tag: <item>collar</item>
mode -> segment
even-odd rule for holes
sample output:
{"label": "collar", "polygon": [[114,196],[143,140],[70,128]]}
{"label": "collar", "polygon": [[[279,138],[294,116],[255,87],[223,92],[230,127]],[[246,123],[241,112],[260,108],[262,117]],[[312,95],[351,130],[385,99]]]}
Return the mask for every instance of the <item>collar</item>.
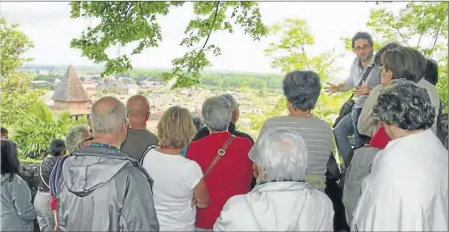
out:
{"label": "collar", "polygon": [[421,132],[413,134],[411,134],[401,137],[395,139],[390,141],[385,149],[392,147],[396,144],[401,143],[401,141],[415,140],[418,141],[418,140],[422,141],[426,141],[425,138],[429,138],[430,137],[435,136],[435,135],[430,128]]}
{"label": "collar", "polygon": [[356,57],[355,63],[359,69],[364,70],[375,65],[374,60],[374,54],[371,58],[371,59],[368,65],[367,65],[363,68],[361,68],[361,59],[358,57]]}
{"label": "collar", "polygon": [[106,149],[111,150],[117,153],[120,153],[120,149],[114,146],[107,144],[95,142],[93,142],[88,146],[91,147],[106,148]]}
{"label": "collar", "polygon": [[231,133],[237,130],[236,129],[235,123],[234,125],[231,121],[229,124],[228,131]]}
{"label": "collar", "polygon": [[259,184],[255,186],[253,190],[250,192],[255,192],[260,193],[264,192],[281,191],[298,191],[308,189],[312,189],[312,188],[307,182],[287,181],[282,181],[280,182],[268,182],[263,184]]}

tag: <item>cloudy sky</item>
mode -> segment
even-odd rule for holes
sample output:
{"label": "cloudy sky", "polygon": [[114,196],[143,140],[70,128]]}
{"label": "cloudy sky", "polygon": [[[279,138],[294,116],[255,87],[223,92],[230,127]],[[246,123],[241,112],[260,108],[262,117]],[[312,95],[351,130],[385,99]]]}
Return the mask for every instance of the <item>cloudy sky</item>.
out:
{"label": "cloudy sky", "polygon": [[[20,29],[32,39],[35,45],[26,55],[34,59],[33,64],[60,65],[89,65],[94,63],[81,56],[81,52],[69,46],[71,39],[77,37],[93,21],[86,19],[70,19],[70,4],[66,2],[2,2],[0,6],[1,17],[5,17],[8,23],[20,23]],[[304,2],[260,2],[260,8],[264,23],[268,25],[283,21],[288,18],[298,18],[306,20],[316,41],[315,45],[310,52],[315,54],[332,50],[343,51],[343,43],[339,38],[344,37],[350,37],[357,31],[367,31],[366,24],[371,9],[378,7],[373,3],[359,2],[318,2],[314,3]],[[243,34],[241,28],[236,28],[233,34],[219,32],[212,34],[210,42],[221,47],[222,55],[218,57],[211,57],[212,66],[210,70],[227,70],[234,71],[279,73],[280,71],[270,67],[271,58],[264,55],[264,50],[273,39],[269,37],[256,42],[249,37]],[[191,4],[187,4],[180,8],[174,8],[167,16],[160,18],[159,22],[162,28],[163,41],[158,48],[152,48],[137,56],[133,56],[132,63],[135,67],[160,68],[170,68],[172,59],[183,55],[187,51],[178,45],[184,36],[183,32],[188,22],[193,16]],[[353,55],[348,53],[338,63],[343,69],[343,73],[347,70]],[[395,12],[406,3],[398,3],[382,4]]]}

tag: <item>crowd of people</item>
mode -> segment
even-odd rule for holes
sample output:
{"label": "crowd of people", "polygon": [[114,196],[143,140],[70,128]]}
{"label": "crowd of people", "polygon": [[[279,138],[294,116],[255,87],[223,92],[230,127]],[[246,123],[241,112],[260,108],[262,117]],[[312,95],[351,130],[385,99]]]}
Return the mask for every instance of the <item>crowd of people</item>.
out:
{"label": "crowd of people", "polygon": [[[319,77],[315,72],[298,70],[286,74],[283,81],[283,93],[287,100],[288,115],[266,119],[255,143],[249,135],[236,129],[240,113],[238,103],[232,95],[224,94],[206,99],[202,106],[202,118],[193,117],[188,109],[176,105],[167,109],[158,122],[156,135],[146,129],[150,115],[150,104],[144,96],[136,95],[128,99],[126,105],[114,97],[104,97],[93,103],[88,125],[81,125],[71,129],[64,140],[53,140],[50,145],[50,155],[43,160],[40,166],[40,184],[33,204],[28,184],[20,177],[17,145],[8,139],[8,131],[2,127],[1,154],[1,231],[33,231],[33,221],[37,219],[41,231],[448,231],[448,162],[447,137],[440,139],[438,122],[441,116],[441,100],[435,86],[438,79],[436,63],[412,48],[391,42],[374,54],[372,37],[367,33],[359,32],[352,38],[352,46],[356,55],[347,80],[340,84],[328,84],[324,89],[329,93],[353,91],[353,95],[343,108],[334,126],[312,114],[322,90]],[[344,159],[339,168],[332,150],[334,137],[339,155]]]}

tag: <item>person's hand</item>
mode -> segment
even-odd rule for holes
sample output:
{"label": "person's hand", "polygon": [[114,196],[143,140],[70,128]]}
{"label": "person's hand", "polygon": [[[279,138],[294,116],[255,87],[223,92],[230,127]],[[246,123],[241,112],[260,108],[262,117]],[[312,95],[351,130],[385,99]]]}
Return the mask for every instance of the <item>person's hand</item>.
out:
{"label": "person's hand", "polygon": [[327,84],[326,82],[327,86],[325,86],[325,91],[328,93],[332,94],[338,92],[339,92],[339,85],[335,85],[331,83],[328,82]]}
{"label": "person's hand", "polygon": [[365,81],[363,81],[361,86],[357,86],[353,92],[355,96],[365,95],[369,95],[369,94],[371,90],[367,85]]}
{"label": "person's hand", "polygon": [[370,147],[372,146],[369,144],[365,144],[364,146],[365,148]]}

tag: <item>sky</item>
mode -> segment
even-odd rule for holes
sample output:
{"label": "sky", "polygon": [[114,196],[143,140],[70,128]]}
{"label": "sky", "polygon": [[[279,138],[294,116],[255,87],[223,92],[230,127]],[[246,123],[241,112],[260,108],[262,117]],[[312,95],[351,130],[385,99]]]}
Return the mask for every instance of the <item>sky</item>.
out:
{"label": "sky", "polygon": [[[81,34],[84,29],[95,22],[88,19],[70,19],[70,7],[68,2],[2,2],[0,6],[0,16],[5,18],[8,23],[16,23],[20,25],[19,29],[29,36],[34,43],[34,48],[28,51],[25,55],[34,59],[30,64],[49,65],[82,65],[92,65],[93,63],[81,55],[79,50],[70,48],[70,41]],[[306,20],[315,39],[315,45],[309,49],[308,53],[315,54],[334,50],[338,53],[344,51],[344,45],[340,37],[351,37],[358,31],[366,31],[370,32],[366,26],[371,9],[378,7],[375,3],[353,2],[259,2],[263,22],[267,25],[281,22],[288,18],[297,18]],[[208,70],[233,71],[267,73],[280,73],[280,70],[271,68],[272,58],[265,56],[264,51],[275,38],[271,37],[262,38],[261,41],[253,41],[248,35],[244,35],[242,28],[234,25],[234,33],[230,34],[226,32],[214,32],[209,41],[221,48],[222,53],[219,57],[209,56],[212,66]],[[132,66],[139,68],[171,68],[171,59],[184,55],[187,50],[178,45],[184,36],[185,27],[193,16],[192,5],[188,3],[182,7],[173,8],[167,16],[162,17],[158,20],[162,29],[163,40],[157,48],[151,48],[146,50],[141,54],[132,57]],[[348,70],[354,55],[348,52],[336,64],[343,69],[340,73],[336,74],[336,78],[341,78]],[[381,4],[395,12],[407,3],[401,2]]]}

